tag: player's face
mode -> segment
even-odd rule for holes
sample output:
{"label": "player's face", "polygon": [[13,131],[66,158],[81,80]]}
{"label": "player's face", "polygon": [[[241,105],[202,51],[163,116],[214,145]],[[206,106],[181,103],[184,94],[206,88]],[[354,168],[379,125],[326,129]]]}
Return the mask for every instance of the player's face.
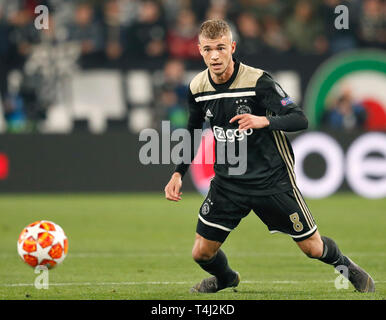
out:
{"label": "player's face", "polygon": [[199,49],[205,63],[209,69],[210,73],[219,77],[226,74],[232,61],[232,55],[235,51],[236,43],[232,41],[229,35],[225,35],[220,38],[216,39],[210,39],[200,36],[199,41]]}

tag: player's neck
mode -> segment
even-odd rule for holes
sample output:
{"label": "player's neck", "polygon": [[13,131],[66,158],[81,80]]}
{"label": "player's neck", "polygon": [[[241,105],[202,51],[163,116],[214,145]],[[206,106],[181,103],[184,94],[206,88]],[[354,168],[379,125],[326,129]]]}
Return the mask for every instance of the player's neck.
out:
{"label": "player's neck", "polygon": [[234,70],[235,63],[233,59],[232,59],[227,68],[221,75],[217,75],[211,72],[210,71],[210,75],[212,79],[215,84],[221,84],[225,83],[232,77]]}

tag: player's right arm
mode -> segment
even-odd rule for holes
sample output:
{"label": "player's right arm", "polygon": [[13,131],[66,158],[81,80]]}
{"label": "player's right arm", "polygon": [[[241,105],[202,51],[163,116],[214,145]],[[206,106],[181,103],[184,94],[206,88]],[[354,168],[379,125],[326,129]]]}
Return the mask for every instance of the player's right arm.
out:
{"label": "player's right arm", "polygon": [[[190,143],[191,157],[189,164],[183,162],[177,165],[173,174],[171,178],[166,186],[164,190],[166,199],[173,201],[177,201],[181,200],[181,194],[180,190],[182,186],[182,180],[189,167],[195,156],[194,143],[194,129],[202,129],[202,125],[204,121],[204,114],[199,104],[195,100],[190,90],[188,94],[189,114],[189,118],[187,126],[187,129],[190,136],[189,143]],[[183,142],[186,143],[186,141]],[[182,149],[185,150],[185,148]]]}

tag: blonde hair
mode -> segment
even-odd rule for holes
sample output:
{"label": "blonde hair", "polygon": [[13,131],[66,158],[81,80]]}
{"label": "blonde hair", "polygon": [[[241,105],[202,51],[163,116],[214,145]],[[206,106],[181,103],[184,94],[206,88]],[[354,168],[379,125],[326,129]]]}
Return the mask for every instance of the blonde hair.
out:
{"label": "blonde hair", "polygon": [[202,36],[208,39],[217,39],[222,37],[223,36],[227,36],[229,35],[231,42],[232,40],[232,34],[231,29],[227,22],[223,20],[207,20],[201,24],[199,31],[199,36]]}

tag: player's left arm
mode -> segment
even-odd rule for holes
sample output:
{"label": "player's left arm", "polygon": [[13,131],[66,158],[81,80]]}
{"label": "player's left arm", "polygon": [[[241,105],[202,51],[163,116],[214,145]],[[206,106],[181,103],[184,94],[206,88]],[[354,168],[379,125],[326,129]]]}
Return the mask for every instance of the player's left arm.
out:
{"label": "player's left arm", "polygon": [[230,120],[230,122],[238,121],[239,126],[239,130],[255,129],[259,129],[267,127],[271,130],[281,130],[289,132],[307,129],[308,125],[308,121],[303,111],[273,79],[269,74],[265,73],[258,81],[256,87],[256,95],[257,103],[268,111],[266,116],[260,116],[249,114],[245,114],[237,115]]}

